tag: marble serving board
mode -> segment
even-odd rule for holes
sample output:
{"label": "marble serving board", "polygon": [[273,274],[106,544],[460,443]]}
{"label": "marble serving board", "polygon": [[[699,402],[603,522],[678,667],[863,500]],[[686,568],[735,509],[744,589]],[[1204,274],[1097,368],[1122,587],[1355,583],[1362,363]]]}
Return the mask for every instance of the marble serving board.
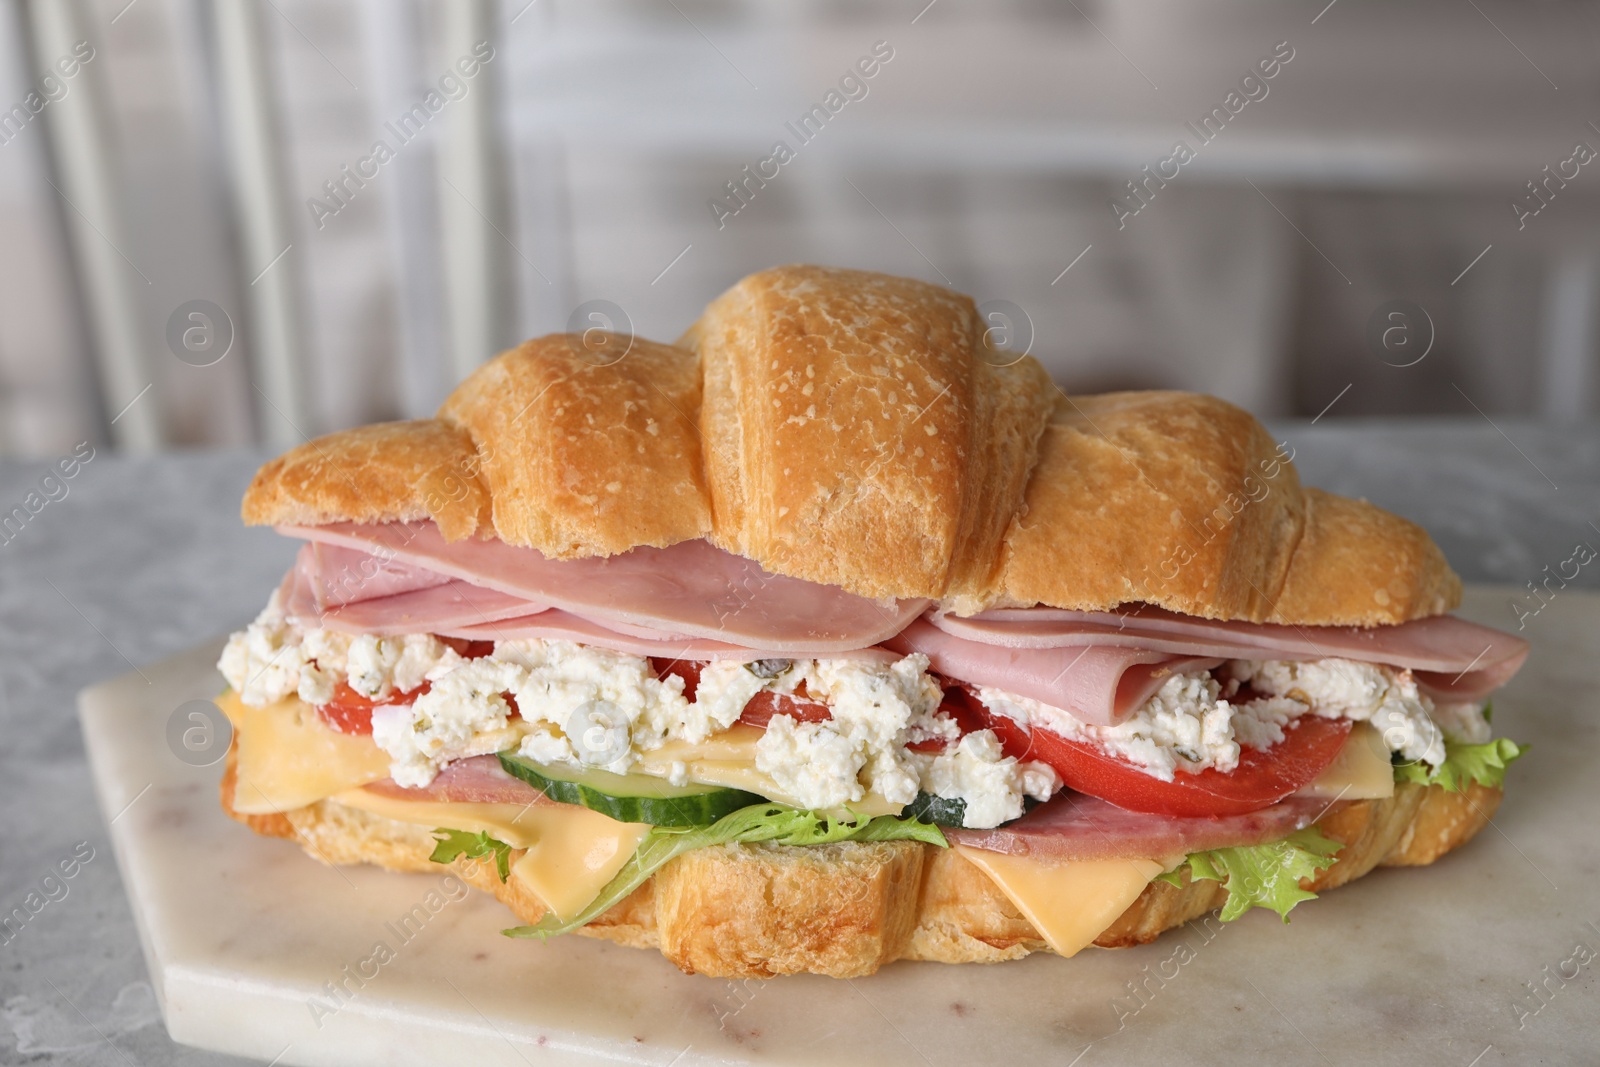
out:
{"label": "marble serving board", "polygon": [[[168,1029],[176,1041],[280,1064],[330,1065],[646,1063],[887,1064],[1060,1063],[1294,1063],[1471,1065],[1591,1061],[1600,1042],[1600,694],[1600,597],[1564,591],[1526,623],[1536,654],[1496,702],[1496,726],[1534,749],[1513,771],[1510,795],[1492,829],[1431,868],[1383,870],[1298,909],[1287,927],[1260,910],[1232,924],[1193,923],[1137,950],[1088,950],[1069,961],[1044,955],[994,967],[901,963],[854,982],[805,976],[750,983],[684,975],[658,955],[573,936],[546,944],[499,937],[512,917],[487,895],[461,892],[449,877],[321,866],[291,843],[259,837],[222,816],[215,789],[226,738],[189,715],[220,686],[212,667],[221,641],[84,691],[79,709],[95,780]],[[1464,614],[1494,625],[1515,627],[1511,589],[1472,589]]]}

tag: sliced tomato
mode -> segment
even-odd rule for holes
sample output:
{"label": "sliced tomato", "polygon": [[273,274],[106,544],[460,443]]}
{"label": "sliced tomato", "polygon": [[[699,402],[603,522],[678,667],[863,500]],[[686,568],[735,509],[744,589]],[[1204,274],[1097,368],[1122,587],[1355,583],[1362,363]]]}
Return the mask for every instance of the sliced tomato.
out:
{"label": "sliced tomato", "polygon": [[469,659],[481,658],[493,654],[495,643],[491,640],[481,640],[450,637],[440,637],[439,640],[464,658]]}
{"label": "sliced tomato", "polygon": [[691,702],[695,700],[699,679],[705,664],[699,661],[651,657],[650,662],[658,677],[663,680],[669,676],[677,676],[684,680],[684,697]]}
{"label": "sliced tomato", "polygon": [[790,695],[761,690],[747,703],[740,717],[741,722],[764,729],[768,726],[774,715],[787,715],[799,720],[809,722],[824,721],[831,718],[831,712],[827,705],[807,698],[801,695]]}
{"label": "sliced tomato", "polygon": [[957,717],[966,733],[969,720],[996,732],[1007,755],[1045,762],[1054,767],[1068,788],[1104,799],[1126,810],[1178,816],[1217,816],[1252,812],[1282,800],[1316,779],[1335,759],[1348,738],[1352,722],[1304,715],[1285,728],[1285,739],[1267,750],[1244,748],[1238,766],[1228,773],[1211,769],[1192,774],[1179,771],[1169,783],[1154,777],[1133,763],[1110,755],[1090,744],[1073,741],[1041,728],[1032,729],[986,708],[970,690],[962,689],[968,718]]}
{"label": "sliced tomato", "polygon": [[[774,714],[788,715],[798,720],[812,722],[825,720],[832,717],[827,705],[807,698],[803,685],[796,694],[781,694],[766,690],[760,691],[747,703],[740,716],[741,722],[765,729]],[[701,674],[705,665],[700,661],[658,658],[651,658],[651,663],[659,678],[675,676],[683,679],[685,697],[691,701],[695,700]]]}
{"label": "sliced tomato", "polygon": [[1019,721],[992,711],[981,702],[974,691],[967,686],[958,684],[946,690],[946,699],[940,710],[950,713],[957,721],[963,735],[983,729],[990,729],[997,735],[1005,755],[1024,760],[1037,760],[1043,758],[1036,754],[1030,754],[1033,747],[1033,738],[1029,727]]}
{"label": "sliced tomato", "polygon": [[[961,684],[948,684],[944,691],[944,697],[935,715],[947,715],[956,721],[960,736],[991,727],[984,714],[980,703],[975,709],[976,699]],[[943,752],[949,743],[946,739],[935,737],[909,743],[906,747],[914,751],[929,753]],[[1020,751],[1026,751],[1028,738],[1024,729]],[[1003,747],[1007,742],[1007,738],[1002,733],[1001,738]]]}
{"label": "sliced tomato", "polygon": [[339,683],[332,700],[316,709],[319,716],[337,731],[349,734],[370,735],[372,731],[372,712],[375,707],[391,705],[409,705],[429,689],[430,683],[424,681],[419,687],[402,693],[396,692],[381,700],[375,701],[355,691],[345,682]]}

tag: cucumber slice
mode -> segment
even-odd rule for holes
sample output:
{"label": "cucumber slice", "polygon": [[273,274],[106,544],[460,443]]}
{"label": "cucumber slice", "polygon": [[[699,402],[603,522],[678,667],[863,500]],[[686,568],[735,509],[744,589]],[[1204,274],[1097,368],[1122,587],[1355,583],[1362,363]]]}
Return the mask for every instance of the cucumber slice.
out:
{"label": "cucumber slice", "polygon": [[948,799],[924,792],[920,792],[912,803],[906,806],[901,813],[901,817],[945,827],[960,828],[964,826],[966,802],[961,798]]}
{"label": "cucumber slice", "polygon": [[764,798],[743,790],[693,783],[676,787],[664,778],[640,774],[618,774],[601,769],[539,763],[504,751],[498,755],[502,767],[509,773],[539,790],[552,800],[587,807],[619,821],[664,826],[706,826],[739,809],[764,802]]}
{"label": "cucumber slice", "polygon": [[[944,827],[964,828],[966,801],[960,798],[948,799],[920,791],[915,800],[900,812],[902,818],[916,819],[922,822]],[[1024,816],[1041,802],[1031,797],[1023,797],[1023,810]]]}

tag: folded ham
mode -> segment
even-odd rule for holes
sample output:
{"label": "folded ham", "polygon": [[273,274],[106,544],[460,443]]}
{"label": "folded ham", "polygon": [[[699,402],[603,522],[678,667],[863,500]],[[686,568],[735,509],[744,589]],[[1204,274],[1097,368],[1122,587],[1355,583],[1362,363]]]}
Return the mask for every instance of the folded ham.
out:
{"label": "folded ham", "polygon": [[[1439,702],[1481,701],[1511,678],[1527,657],[1529,645],[1517,637],[1447,615],[1376,628],[1286,626],[1202,619],[1148,607],[1126,612],[1094,613],[1038,608],[992,610],[969,618],[931,613],[927,622],[944,636],[923,635],[921,641],[983,675],[964,679],[1030,695],[1080,657],[1104,656],[1109,671],[1122,655],[1131,664],[1150,665],[1158,652],[1173,656],[1266,660],[1309,660],[1339,658],[1411,669],[1421,690]],[[1045,700],[1078,713],[1081,705],[1087,721],[1101,722],[1100,701],[1088,705],[1071,685],[1061,696],[1069,703]]]}
{"label": "folded ham", "polygon": [[1201,619],[1147,607],[1118,612],[1078,612],[1042,607],[998,609],[967,617],[928,612],[926,601],[875,602],[826,585],[769,574],[752,561],[696,540],[661,548],[641,547],[614,557],[558,560],[495,540],[446,542],[431,522],[280,527],[307,542],[282,590],[285,609],[297,621],[347,633],[389,635],[423,632],[474,640],[562,639],[648,657],[685,660],[756,659],[770,655],[862,658],[924,653],[934,671],[948,678],[1041,701],[1094,725],[1113,726],[1141,707],[1174,673],[1208,670],[1227,659],[1350,659],[1412,670],[1421,690],[1441,702],[1481,701],[1515,674],[1529,647],[1516,637],[1445,615],[1372,629],[1268,625]]}
{"label": "folded ham", "polygon": [[452,580],[448,576],[395,558],[372,554],[328,543],[311,542],[302,547],[295,564],[307,585],[311,600],[319,611],[326,611],[337,606],[425,590],[447,584]]}
{"label": "folded ham", "polygon": [[[534,638],[546,640],[565,640],[645,657],[673,660],[706,661],[727,659],[747,661],[771,657],[771,652],[715,641],[693,638],[639,636],[611,629],[559,609],[552,609],[540,613],[497,621],[481,621],[464,625],[448,626],[432,631],[441,636],[474,640],[504,640]],[[830,659],[868,660],[892,662],[900,657],[884,648],[876,646],[828,654]]]}
{"label": "folded ham", "polygon": [[393,798],[418,801],[502,804],[554,804],[538,789],[506,772],[495,755],[482,755],[458,760],[444,766],[428,786],[419,788],[400,786],[389,777],[362,787],[372,793]]}
{"label": "folded ham", "polygon": [[1087,644],[1070,648],[1010,648],[959,637],[921,618],[884,644],[897,652],[926,654],[934,672],[979,686],[993,687],[1065,710],[1086,723],[1113,726],[1148,701],[1173,673],[1212,669],[1221,659],[1107,644]]}
{"label": "folded ham", "polygon": [[906,600],[884,603],[853,595],[837,587],[770,574],[753,561],[721,550],[703,540],[684,541],[666,548],[640,547],[615,556],[552,561],[533,549],[484,538],[446,542],[432,522],[279,526],[280,532],[322,545],[352,550],[382,559],[391,569],[383,587],[391,594],[418,570],[460,580],[530,602],[529,614],[554,606],[615,631],[652,639],[702,639],[746,648],[800,655],[837,653],[870,647],[898,632],[929,605],[925,600]]}
{"label": "folded ham", "polygon": [[945,834],[952,841],[992,851],[1065,860],[1089,860],[1135,858],[1175,859],[1189,853],[1227,847],[1257,845],[1276,840],[1311,824],[1336,807],[1325,800],[1291,797],[1271,806],[1248,814],[1219,817],[1178,817],[1127,811],[1098,798],[1068,791],[1033,809],[1018,820],[990,830],[946,829]]}

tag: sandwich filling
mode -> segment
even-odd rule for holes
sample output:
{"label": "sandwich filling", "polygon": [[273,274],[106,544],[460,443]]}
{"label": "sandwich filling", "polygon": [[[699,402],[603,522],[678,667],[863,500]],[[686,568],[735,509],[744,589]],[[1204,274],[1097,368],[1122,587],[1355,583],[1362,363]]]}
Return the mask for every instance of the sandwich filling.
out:
{"label": "sandwich filling", "polygon": [[[1338,847],[1312,827],[1334,804],[1392,795],[1396,781],[1495,784],[1517,746],[1491,740],[1487,697],[1519,667],[1527,647],[1514,638],[1445,616],[1372,631],[1213,622],[1142,608],[1123,614],[1011,608],[960,619],[912,601],[878,605],[835,589],[778,577],[702,543],[569,565],[491,541],[447,545],[427,523],[329,527],[332,546],[311,543],[256,621],[229,639],[218,666],[231,688],[241,770],[268,811],[327,797],[391,818],[431,825],[442,836],[433,858],[490,857],[549,906],[551,918],[524,931],[542,936],[583,926],[684,849],[739,840],[801,845],[857,838],[952,844],[999,885],[1057,951],[1071,955],[1105,928],[1049,900],[1068,862],[1114,917],[1153,879],[1188,863],[1194,878],[1239,866],[1278,872],[1229,889],[1233,914],[1255,904],[1285,912],[1306,896],[1299,879],[1331,864]],[[324,766],[291,782],[265,782],[262,761]],[[295,528],[314,542],[324,528]]]}
{"label": "sandwich filling", "polygon": [[[1050,763],[1007,756],[994,729],[966,729],[945,698],[955,681],[932,672],[924,654],[867,658],[662,661],[564,640],[519,639],[471,644],[427,634],[353,636],[321,628],[303,629],[285,616],[276,595],[256,621],[230,639],[218,668],[245,703],[261,707],[292,695],[326,710],[344,690],[375,705],[362,727],[389,758],[390,777],[403,788],[426,788],[450,762],[506,750],[543,764],[598,767],[616,774],[661,772],[648,757],[675,742],[684,751],[742,722],[762,727],[753,765],[774,784],[768,798],[815,810],[843,810],[871,798],[886,810],[911,804],[922,793],[964,803],[966,827],[991,828],[1022,816],[1026,800],[1048,801],[1064,784]],[[974,687],[975,699],[995,715],[1084,744],[1161,782],[1204,771],[1234,772],[1247,748],[1264,752],[1285,741],[1285,727],[1304,716],[1372,723],[1396,762],[1443,765],[1447,742],[1478,744],[1490,739],[1485,702],[1436,703],[1419,689],[1409,670],[1339,659],[1311,661],[1229,660],[1214,668],[1174,673],[1132,715],[1110,727],[1085,723],[1065,709],[992,687]],[[686,759],[667,761],[664,776],[678,786],[690,781]]]}

